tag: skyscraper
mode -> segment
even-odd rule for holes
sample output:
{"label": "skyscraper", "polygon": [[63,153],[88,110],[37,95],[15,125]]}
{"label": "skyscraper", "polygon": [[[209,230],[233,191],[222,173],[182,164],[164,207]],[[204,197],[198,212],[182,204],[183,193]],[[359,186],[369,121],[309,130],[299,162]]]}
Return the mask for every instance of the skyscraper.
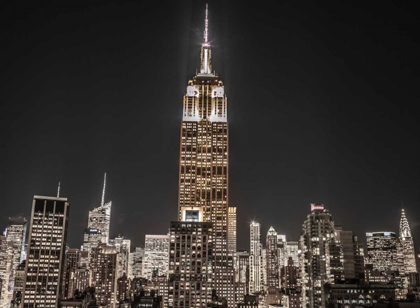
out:
{"label": "skyscraper", "polygon": [[61,294],[65,256],[69,210],[69,205],[67,198],[39,196],[34,196],[30,225],[26,267],[25,271],[27,272],[23,294],[23,308],[47,307],[58,307],[58,301]]}
{"label": "skyscraper", "polygon": [[116,308],[117,282],[117,269],[118,265],[117,260],[117,252],[115,247],[106,244],[102,244],[92,250],[92,254],[90,267],[92,272],[91,279],[92,287],[95,287],[96,291],[97,302],[109,308]]}
{"label": "skyscraper", "polygon": [[414,244],[409,225],[408,221],[406,217],[404,209],[402,209],[400,222],[399,233],[399,237],[398,239],[399,243],[400,253],[402,257],[400,269],[401,272],[406,274],[411,273],[417,273],[417,270],[415,256]]}
{"label": "skyscraper", "polygon": [[336,227],[336,238],[341,244],[343,251],[343,258],[344,278],[347,279],[357,278],[359,279],[363,278],[364,274],[364,257],[362,245],[357,239],[357,236],[354,236],[352,231],[345,231],[340,227]]}
{"label": "skyscraper", "polygon": [[302,306],[311,308],[320,307],[325,307],[326,299],[325,283],[333,284],[337,278],[342,276],[343,271],[342,262],[342,250],[340,254],[339,246],[335,237],[335,229],[331,214],[322,203],[311,204],[311,212],[307,217],[302,226],[302,234],[300,238],[300,247],[301,251],[299,263],[301,281],[302,281]]}
{"label": "skyscraper", "polygon": [[203,213],[196,209],[184,209],[184,221],[178,222],[171,222],[170,231],[169,279],[169,292],[168,307],[178,308],[181,307],[206,307],[212,300],[213,279],[212,270],[212,249],[213,245],[212,234],[212,222],[202,222]]}
{"label": "skyscraper", "polygon": [[99,207],[95,208],[89,212],[88,221],[88,229],[98,230],[101,234],[101,243],[108,244],[109,240],[110,221],[111,217],[111,211],[112,201],[105,203],[105,199],[106,177],[106,172],[104,175],[104,179],[102,195],[101,204]]}
{"label": "skyscraper", "polygon": [[9,307],[10,301],[9,299],[11,291],[10,293],[8,289],[10,273],[12,264],[12,255],[13,247],[11,242],[7,241],[6,236],[0,235],[0,308],[5,308]]}
{"label": "skyscraper", "polygon": [[63,276],[63,285],[62,289],[63,293],[62,298],[67,299],[73,298],[74,292],[76,290],[75,285],[75,274],[78,267],[80,256],[80,249],[68,248],[67,247],[65,257],[65,264]]}
{"label": "skyscraper", "polygon": [[257,221],[252,221],[250,225],[250,248],[249,265],[250,275],[249,290],[250,294],[261,291],[261,248],[260,229],[260,225]]}
{"label": "skyscraper", "polygon": [[179,183],[178,220],[183,221],[182,213],[184,208],[200,208],[203,214],[203,222],[211,222],[213,226],[213,263],[214,287],[217,291],[217,296],[227,299],[229,307],[234,307],[234,282],[233,259],[228,257],[228,133],[227,110],[227,98],[224,92],[223,83],[211,68],[211,47],[208,37],[208,10],[206,6],[204,38],[201,49],[201,63],[199,73],[189,81],[183,101],[183,109],[181,129]]}
{"label": "skyscraper", "polygon": [[377,270],[386,276],[398,270],[397,253],[397,235],[393,232],[366,232],[367,244],[367,253],[366,264],[372,264],[373,270]]}
{"label": "skyscraper", "polygon": [[277,233],[273,227],[270,227],[267,233],[266,240],[266,256],[267,270],[266,268],[267,274],[267,283],[269,287],[273,287],[278,288],[279,286],[279,260],[277,244]]}
{"label": "skyscraper", "polygon": [[84,253],[85,251],[86,260],[82,257],[81,263],[90,264],[91,253],[94,248],[101,244],[104,239],[100,230],[92,228],[86,228],[84,232],[83,244],[82,249]]}
{"label": "skyscraper", "polygon": [[128,276],[129,266],[130,254],[131,244],[131,240],[127,239],[123,239],[125,238],[121,236],[119,236],[109,242],[112,245],[116,248],[118,254],[117,258],[118,262],[117,277],[118,278],[122,277],[124,273]]}
{"label": "skyscraper", "polygon": [[9,218],[9,222],[5,232],[6,240],[11,246],[11,250],[10,248],[9,251],[10,256],[8,256],[11,262],[8,275],[8,284],[6,284],[8,287],[8,302],[12,299],[14,289],[15,273],[23,257],[27,225],[26,219],[22,217],[12,217],[14,218]]}

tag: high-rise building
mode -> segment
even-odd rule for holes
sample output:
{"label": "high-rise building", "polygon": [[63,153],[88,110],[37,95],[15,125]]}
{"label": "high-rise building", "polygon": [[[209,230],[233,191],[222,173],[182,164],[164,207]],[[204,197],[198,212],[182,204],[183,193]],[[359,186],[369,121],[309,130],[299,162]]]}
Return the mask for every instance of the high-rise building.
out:
{"label": "high-rise building", "polygon": [[279,258],[278,253],[279,253],[277,245],[277,233],[273,227],[270,227],[267,233],[266,240],[266,258],[267,286],[272,287],[279,288]]}
{"label": "high-rise building", "polygon": [[302,226],[302,234],[299,241],[301,252],[299,262],[300,274],[302,286],[302,306],[312,308],[325,307],[326,294],[325,289],[325,284],[329,283],[333,284],[337,278],[342,276],[343,271],[342,260],[342,252],[339,248],[339,243],[336,239],[335,234],[336,233],[332,216],[322,203],[311,204],[311,212],[307,217]]}
{"label": "high-rise building", "polygon": [[129,266],[130,253],[131,245],[131,240],[127,239],[123,239],[125,238],[121,236],[119,236],[109,242],[111,245],[115,246],[116,249],[118,254],[118,263],[117,278],[118,278],[122,277],[124,273],[128,276]]}
{"label": "high-rise building", "polygon": [[236,273],[235,281],[238,283],[245,283],[247,287],[246,290],[246,294],[249,293],[248,287],[249,285],[249,264],[250,254],[246,251],[237,251],[235,255],[235,275]]}
{"label": "high-rise building", "polygon": [[413,239],[411,234],[411,230],[407,219],[405,213],[404,209],[402,209],[400,222],[399,233],[399,238],[398,238],[400,250],[400,254],[402,257],[400,269],[399,268],[400,272],[405,274],[412,273],[417,273],[417,269],[416,265],[414,245]]}
{"label": "high-rise building", "polygon": [[2,303],[10,303],[13,297],[14,286],[15,276],[15,272],[21,262],[25,243],[26,229],[27,223],[26,218],[20,217],[9,218],[8,225],[4,233],[7,242],[6,249],[7,256],[5,256],[7,261],[6,267],[2,271],[0,274],[3,278],[2,279],[2,285],[3,289],[2,294],[0,301],[0,308],[2,305]]}
{"label": "high-rise building", "polygon": [[117,252],[115,247],[106,244],[102,244],[92,250],[91,265],[90,264],[91,274],[91,286],[95,288],[97,302],[102,306],[110,308],[116,308],[117,282],[117,269],[118,265],[117,260]]}
{"label": "high-rise building", "polygon": [[101,237],[101,243],[108,244],[109,240],[110,221],[111,217],[111,211],[112,201],[105,203],[105,199],[106,177],[106,172],[104,176],[104,181],[102,194],[101,205],[93,210],[89,211],[88,222],[88,229],[99,230]]}
{"label": "high-rise building", "polygon": [[233,254],[236,252],[237,246],[237,222],[236,207],[229,207],[228,210],[228,251]]}
{"label": "high-rise building", "polygon": [[169,263],[169,235],[145,235],[145,250],[144,254],[143,263],[142,274],[144,278],[151,280],[153,277],[167,275],[168,271]]}
{"label": "high-rise building", "polygon": [[87,252],[84,254],[82,254],[81,259],[82,257],[81,263],[91,264],[90,263],[91,253],[94,248],[95,248],[102,243],[103,239],[102,232],[98,229],[90,228],[86,228],[84,232],[83,244],[82,248],[83,252]]}
{"label": "high-rise building", "polygon": [[249,253],[246,251],[237,251],[234,257],[235,263],[234,268],[235,266],[235,303],[237,304],[244,301],[244,295],[249,294]]}
{"label": "high-rise building", "polygon": [[75,273],[78,267],[80,258],[80,250],[73,248],[67,248],[65,255],[65,264],[63,278],[63,286],[62,290],[63,292],[62,299],[68,299],[73,298],[74,292],[76,290],[75,285]]}
{"label": "high-rise building", "polygon": [[252,221],[250,225],[250,247],[249,266],[250,272],[249,293],[252,294],[261,291],[261,247],[260,225],[257,221]]}
{"label": "high-rise building", "polygon": [[299,268],[295,265],[293,260],[292,257],[289,257],[287,264],[283,267],[282,272],[283,272],[282,279],[282,286],[286,289],[296,289],[298,286]]}
{"label": "high-rise building", "polygon": [[132,275],[134,278],[138,278],[143,277],[142,274],[143,259],[145,254],[145,251],[143,247],[136,247],[133,253],[130,254],[131,261]]}
{"label": "high-rise building", "polygon": [[181,307],[206,307],[212,300],[213,278],[212,255],[214,242],[213,237],[212,222],[202,222],[203,213],[200,208],[184,209],[183,214],[184,220],[179,222],[171,222],[170,231],[169,279],[168,302],[168,307],[178,308]]}
{"label": "high-rise building", "polygon": [[212,70],[211,61],[211,47],[208,37],[208,11],[206,7],[204,39],[201,49],[201,64],[199,73],[189,81],[183,101],[183,109],[181,129],[179,183],[179,199],[178,203],[179,221],[183,221],[182,213],[184,208],[202,208],[203,222],[211,222],[213,226],[213,283],[219,297],[227,300],[229,308],[234,306],[234,280],[233,257],[228,255],[228,132],[227,109],[227,98],[224,91],[223,83],[217,74]]}
{"label": "high-rise building", "polygon": [[58,302],[62,292],[63,273],[65,265],[65,252],[68,226],[69,208],[69,204],[67,198],[57,197],[34,196],[30,225],[27,256],[26,267],[26,276],[25,285],[23,293],[23,308],[47,307],[58,307]]}
{"label": "high-rise building", "polygon": [[340,227],[336,226],[336,238],[341,244],[343,252],[343,267],[344,271],[343,273],[345,279],[352,279],[356,278],[359,279],[363,278],[364,274],[364,258],[363,247],[361,243],[357,240],[357,236],[353,235],[353,231],[345,231]]}
{"label": "high-rise building", "polygon": [[366,264],[372,264],[373,270],[377,270],[385,276],[389,275],[389,274],[398,270],[397,253],[397,235],[393,232],[366,232],[367,244],[367,249]]}
{"label": "high-rise building", "polygon": [[265,247],[264,249],[262,245],[261,254],[260,264],[261,266],[261,279],[260,286],[261,292],[267,285],[267,252]]}
{"label": "high-rise building", "polygon": [[84,266],[82,267],[78,267],[75,271],[74,278],[74,282],[73,286],[74,290],[84,290],[90,286],[90,271],[88,267]]}
{"label": "high-rise building", "polygon": [[7,241],[6,236],[0,235],[0,308],[4,308],[9,307],[10,303],[10,293],[8,288],[9,284],[9,279],[11,271],[12,265],[12,256],[13,246],[11,242]]}
{"label": "high-rise building", "polygon": [[[26,219],[23,217],[13,217],[9,218],[9,222],[5,232],[6,240],[11,243],[12,247],[11,254],[11,265],[9,279],[9,284],[8,288],[11,296],[13,294],[15,277],[15,272],[22,261],[24,253],[25,239],[26,235],[27,223]],[[10,295],[8,299],[11,299]]]}

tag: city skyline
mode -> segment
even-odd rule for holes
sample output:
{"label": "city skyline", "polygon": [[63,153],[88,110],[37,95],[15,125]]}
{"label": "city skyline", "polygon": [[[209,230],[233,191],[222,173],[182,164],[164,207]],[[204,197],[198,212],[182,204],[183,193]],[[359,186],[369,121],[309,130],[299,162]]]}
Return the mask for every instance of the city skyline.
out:
{"label": "city skyline", "polygon": [[[337,120],[328,119],[327,115],[345,118],[334,106],[319,102],[320,96],[309,100],[311,105],[299,104],[310,93],[303,90],[304,97],[295,96],[295,107],[290,107],[293,97],[285,95],[278,100],[283,107],[274,107],[269,104],[263,105],[271,110],[257,110],[239,94],[242,82],[246,80],[235,72],[235,63],[223,66],[223,62],[236,61],[232,54],[238,45],[225,43],[245,21],[238,17],[234,20],[241,22],[236,28],[222,18],[231,18],[232,6],[220,16],[214,13],[225,2],[209,2],[213,20],[210,26],[211,37],[215,42],[214,54],[215,70],[221,70],[220,74],[226,85],[226,92],[230,99],[231,132],[230,157],[230,205],[238,208],[238,249],[248,249],[248,227],[251,220],[256,219],[261,225],[261,234],[265,235],[269,227],[273,226],[279,234],[286,234],[289,239],[297,240],[310,203],[321,202],[333,213],[335,222],[363,239],[366,232],[389,230],[397,233],[402,199],[404,204],[415,242],[419,237],[419,194],[414,189],[418,183],[415,172],[419,164],[414,159],[418,149],[414,146],[408,151],[402,147],[403,141],[393,140],[392,146],[387,147],[381,134],[378,143],[367,136],[359,143],[349,142],[354,145],[367,145],[369,140],[375,145],[370,152],[361,150],[349,154],[349,147],[340,146],[339,136],[332,132]],[[29,218],[30,203],[34,195],[54,196],[57,182],[62,181],[61,195],[69,199],[72,209],[69,228],[68,243],[69,247],[79,247],[83,239],[83,231],[86,226],[87,213],[99,204],[102,173],[108,172],[107,200],[113,200],[110,238],[121,234],[132,241],[132,247],[144,245],[144,234],[165,234],[169,228],[167,222],[176,219],[177,189],[177,165],[179,157],[179,122],[182,115],[180,102],[184,86],[179,83],[192,74],[198,64],[197,44],[201,43],[195,30],[202,27],[202,3],[193,4],[190,23],[186,25],[180,21],[181,17],[171,17],[170,21],[177,21],[177,29],[187,29],[185,33],[179,34],[183,43],[178,43],[179,48],[183,47],[187,55],[182,60],[188,69],[183,68],[178,72],[168,72],[176,81],[176,90],[169,95],[159,94],[147,98],[156,104],[165,100],[170,102],[158,112],[152,109],[142,95],[147,88],[140,88],[133,92],[130,87],[122,97],[131,102],[131,108],[122,108],[107,100],[108,104],[97,111],[101,118],[102,129],[89,129],[93,139],[98,138],[99,152],[93,151],[96,155],[84,153],[90,158],[85,160],[80,157],[73,159],[62,152],[53,153],[51,157],[45,151],[38,157],[33,157],[19,165],[18,179],[6,166],[6,178],[9,182],[1,182],[6,190],[1,198],[3,204],[18,203],[1,209],[4,227],[7,216],[23,216]],[[268,129],[277,127],[277,118],[285,120],[285,114],[292,115],[300,112],[302,124],[314,117],[317,121],[325,118],[326,123],[316,122],[292,133],[296,139],[303,138],[305,145],[301,146],[281,131],[287,131],[289,125],[296,129],[290,122],[279,121],[278,128],[265,139],[256,142],[263,148],[240,158],[249,146],[248,140],[244,137],[245,120],[256,121],[254,126]],[[136,162],[137,168],[131,168],[132,157],[128,154],[121,155],[126,145],[115,141],[109,142],[104,133],[117,136],[138,127],[136,135],[146,134],[157,131],[165,146],[155,144],[160,153],[156,157],[146,153],[143,141],[146,145],[149,139],[140,136],[141,142],[127,144],[138,154],[137,159],[153,162],[155,172],[141,173],[142,163]],[[112,122],[114,113],[124,119],[127,113],[143,114],[143,107],[151,117],[156,116],[166,124],[157,128],[153,121],[137,127],[120,122],[122,129]],[[413,107],[401,104],[401,115],[393,115],[400,120],[393,124],[395,138],[407,141],[417,135],[405,131],[414,123],[407,122],[403,125],[402,121],[412,119],[408,113]],[[26,140],[25,145],[11,139],[21,136],[9,128],[10,135],[7,144],[11,146],[4,155],[16,165],[20,156],[11,159],[14,150],[22,151],[27,146],[37,146],[42,139],[35,137],[36,142]],[[259,102],[259,90],[276,92],[276,85],[271,83],[261,74],[261,81],[256,80],[255,90],[249,100]],[[51,132],[52,139],[65,148],[79,140],[73,136],[68,145],[65,138],[69,132],[65,128]],[[140,230],[129,226],[136,224],[139,218],[145,224],[149,219],[163,221],[151,226],[146,226]],[[384,128],[385,122],[378,117],[374,119],[380,128],[370,128],[365,133],[373,136]],[[312,136],[334,153],[328,152],[327,159],[323,159],[326,149],[319,150],[310,140]],[[367,105],[368,115],[358,118],[364,123],[373,115],[377,102]],[[36,107],[47,108],[60,92],[55,90],[45,103],[36,103]],[[143,77],[132,71],[130,84],[138,86]],[[385,116],[390,117],[394,102],[388,99]],[[353,131],[346,138],[357,138],[361,133],[354,126],[353,122]],[[357,179],[360,183],[347,179],[358,174],[365,175],[366,179]],[[357,220],[363,209],[365,215],[372,217],[369,221]],[[80,140],[88,149],[92,149],[89,138]],[[73,106],[69,105],[57,113],[50,111],[50,115],[59,115]],[[325,112],[329,105],[335,113],[320,115],[320,111]],[[71,119],[81,120],[80,115],[71,113],[67,121]],[[173,4],[178,13],[184,8],[184,4]],[[258,117],[267,117],[274,125],[268,125]],[[38,183],[38,168],[46,169]],[[223,27],[226,23],[230,26],[228,35],[223,33]],[[387,148],[388,156],[374,155]],[[52,158],[52,168],[47,165],[44,157]],[[253,63],[243,62],[244,73]],[[301,154],[305,149],[312,149],[313,155]],[[37,127],[34,132],[44,134],[47,130]],[[88,105],[89,114],[88,119],[96,117]],[[245,130],[245,135],[257,137],[250,130]],[[188,47],[183,46],[187,33],[189,37]],[[253,32],[252,39],[264,43]],[[280,143],[280,147],[268,146],[271,142]],[[382,164],[391,166],[383,171],[379,168]],[[289,62],[284,61],[274,67],[280,68]],[[306,114],[298,109],[306,107],[310,109]],[[361,169],[357,172],[349,170],[350,166]],[[252,187],[257,187],[253,195],[248,194]],[[259,160],[258,152],[264,154],[264,160]],[[24,168],[29,163],[28,174],[23,173]],[[247,40],[236,38],[235,42],[243,43]],[[295,154],[300,156],[297,161],[290,158]],[[284,219],[284,212],[288,212],[290,219]],[[342,187],[334,183],[343,179]],[[162,189],[167,192],[165,197],[160,196]],[[404,171],[399,177],[395,177],[400,169]],[[86,175],[81,172],[83,165],[87,171]],[[159,192],[152,187],[161,185]],[[270,90],[262,87],[268,82]],[[330,65],[335,62],[329,62],[327,57],[323,59]],[[385,179],[381,178],[388,173],[392,175]],[[384,98],[379,93],[375,100]],[[351,106],[342,104],[346,111]],[[123,161],[126,156],[131,157],[127,162]],[[357,80],[351,79],[355,84],[360,86]],[[249,50],[249,54],[254,54],[256,50]],[[357,159],[363,153],[368,156]],[[86,167],[88,162],[93,162],[92,166]],[[259,72],[254,66],[252,73]],[[130,22],[138,21],[132,16]],[[279,113],[275,117],[268,113]],[[107,13],[109,8],[101,7]],[[99,24],[102,17],[97,16]],[[248,168],[250,173],[242,172]],[[119,89],[125,89],[120,83]],[[281,88],[283,94],[287,88]],[[174,29],[170,34],[177,34]],[[369,184],[366,189],[362,184]],[[63,88],[66,92],[72,89]],[[253,59],[257,62],[257,54]],[[71,167],[74,162],[76,169]],[[156,66],[156,71],[162,70]],[[83,105],[89,103],[89,98]],[[387,210],[380,210],[382,206]],[[314,105],[317,100],[319,105]]]}

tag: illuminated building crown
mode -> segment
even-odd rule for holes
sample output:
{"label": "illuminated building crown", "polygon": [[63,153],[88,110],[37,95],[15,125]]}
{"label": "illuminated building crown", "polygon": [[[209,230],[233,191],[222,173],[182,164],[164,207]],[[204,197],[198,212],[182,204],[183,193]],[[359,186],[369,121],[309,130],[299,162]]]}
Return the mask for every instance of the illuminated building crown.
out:
{"label": "illuminated building crown", "polygon": [[412,237],[411,234],[411,232],[408,221],[406,217],[404,209],[402,209],[400,224],[399,235],[402,240],[408,239]]}

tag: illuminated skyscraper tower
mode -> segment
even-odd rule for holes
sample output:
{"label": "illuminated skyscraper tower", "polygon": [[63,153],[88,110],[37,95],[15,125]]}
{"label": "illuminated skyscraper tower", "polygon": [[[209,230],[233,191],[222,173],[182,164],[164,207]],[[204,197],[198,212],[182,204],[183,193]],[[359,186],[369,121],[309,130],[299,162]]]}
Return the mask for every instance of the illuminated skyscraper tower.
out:
{"label": "illuminated skyscraper tower", "polygon": [[88,224],[88,229],[95,231],[100,231],[101,235],[101,243],[108,244],[109,240],[110,220],[112,201],[105,203],[105,199],[106,177],[106,172],[104,176],[104,181],[102,194],[101,205],[93,210],[89,211]]}
{"label": "illuminated skyscraper tower", "polygon": [[412,236],[408,221],[406,217],[404,209],[402,209],[400,224],[399,233],[399,246],[400,252],[402,259],[400,270],[401,271],[408,274],[409,273],[417,272],[415,256],[414,245]]}
{"label": "illuminated skyscraper tower", "polygon": [[54,308],[59,306],[59,299],[62,293],[62,278],[65,262],[65,251],[67,234],[69,211],[69,204],[66,198],[59,197],[59,193],[57,197],[39,196],[34,196],[30,225],[26,265],[25,270],[26,274],[23,293],[22,296],[23,308],[33,308],[37,307]]}
{"label": "illuminated skyscraper tower", "polygon": [[202,210],[203,216],[203,222],[213,222],[213,275],[214,287],[217,291],[217,295],[227,299],[229,308],[234,306],[234,287],[233,260],[228,255],[228,139],[227,100],[222,82],[212,69],[211,64],[211,47],[208,38],[208,11],[206,6],[204,38],[201,49],[201,64],[199,73],[189,81],[183,101],[183,117],[181,127],[180,154],[179,185],[178,221],[184,221],[182,214],[185,208]]}
{"label": "illuminated skyscraper tower", "polygon": [[249,269],[250,273],[249,274],[250,278],[249,287],[249,292],[252,294],[261,291],[261,250],[260,229],[260,225],[258,222],[252,221],[250,225],[250,248],[249,265]]}

